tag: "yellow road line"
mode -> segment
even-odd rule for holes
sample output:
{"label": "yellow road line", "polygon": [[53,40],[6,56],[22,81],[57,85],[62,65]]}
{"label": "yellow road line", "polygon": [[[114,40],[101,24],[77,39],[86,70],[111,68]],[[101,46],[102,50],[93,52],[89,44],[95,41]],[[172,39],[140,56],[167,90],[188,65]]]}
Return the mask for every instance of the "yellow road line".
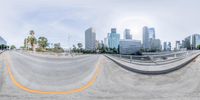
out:
{"label": "yellow road line", "polygon": [[69,90],[70,91],[56,92],[52,92],[54,91],[47,92],[39,90],[35,90],[28,88],[24,86],[18,82],[16,80],[14,77],[14,75],[12,73],[9,65],[7,61],[6,64],[6,65],[8,72],[8,73],[13,84],[19,88],[30,93],[43,94],[71,94],[81,92],[87,89],[92,86],[95,82],[97,78],[98,74],[99,76],[100,71],[100,67],[98,66],[99,64],[99,60],[96,66],[96,70],[95,73],[90,81],[85,85],[77,89]]}

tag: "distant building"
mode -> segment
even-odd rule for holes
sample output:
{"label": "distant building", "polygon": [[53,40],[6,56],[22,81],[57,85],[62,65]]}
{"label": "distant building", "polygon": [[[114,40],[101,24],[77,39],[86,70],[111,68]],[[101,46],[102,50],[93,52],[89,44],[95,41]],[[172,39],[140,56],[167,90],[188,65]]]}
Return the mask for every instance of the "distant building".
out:
{"label": "distant building", "polygon": [[153,39],[154,41],[155,37],[155,29],[153,28],[149,28],[148,31],[149,35],[149,39]]}
{"label": "distant building", "polygon": [[150,41],[151,45],[151,50],[157,51],[161,51],[162,48],[160,39],[151,39],[151,43]]}
{"label": "distant building", "polygon": [[109,48],[116,48],[117,49],[119,45],[120,35],[119,33],[118,35],[116,28],[112,28],[111,31],[112,32],[108,34],[108,42]]}
{"label": "distant building", "polygon": [[0,35],[0,45],[7,45],[7,43]]}
{"label": "distant building", "polygon": [[132,39],[132,36],[130,32],[130,29],[125,29],[124,34],[124,39]]}
{"label": "distant building", "polygon": [[96,49],[96,34],[94,28],[90,28],[86,30],[85,33],[85,49],[91,51],[95,51]]}
{"label": "distant building", "polygon": [[191,48],[191,38],[192,40],[191,36],[189,36],[184,39],[184,43],[182,44],[184,49],[185,47],[187,50],[191,50],[192,46]]}
{"label": "distant building", "polygon": [[104,38],[104,42],[103,42],[105,47],[108,47],[108,38]]}
{"label": "distant building", "polygon": [[100,41],[96,41],[96,49],[100,49],[100,48],[104,47],[104,44],[102,40],[98,40]]}
{"label": "distant building", "polygon": [[149,40],[149,36],[148,27],[144,26],[146,27],[143,27],[143,49],[145,49],[145,50],[150,48]]}
{"label": "distant building", "polygon": [[197,49],[198,45],[200,45],[200,34],[193,34],[192,37],[192,41],[191,48],[193,49]]}
{"label": "distant building", "polygon": [[163,50],[166,51],[171,51],[172,45],[171,47],[171,42],[164,42],[163,45]]}
{"label": "distant building", "polygon": [[187,48],[185,49],[189,50],[197,49],[198,45],[200,45],[200,34],[194,34],[189,36],[187,36],[183,41],[182,39],[182,43],[181,48]]}
{"label": "distant building", "polygon": [[104,38],[104,46],[106,47],[110,46],[108,44],[108,40],[109,34],[108,32],[106,38]]}
{"label": "distant building", "polygon": [[167,42],[164,42],[163,45],[163,50],[166,51],[167,51],[168,45],[167,47]]}
{"label": "distant building", "polygon": [[181,42],[180,41],[176,41],[175,46],[175,50],[180,50],[181,46]]}
{"label": "distant building", "polygon": [[168,42],[168,46],[167,50],[170,51],[172,50],[171,42]]}
{"label": "distant building", "polygon": [[120,54],[134,54],[139,51],[140,51],[141,47],[142,47],[141,43],[142,42],[138,40],[134,40],[126,39],[127,40],[124,39],[122,40],[120,40],[120,47],[119,45],[120,49]]}
{"label": "distant building", "polygon": [[159,51],[162,49],[162,48],[160,39],[156,39],[155,34],[155,29],[153,28],[149,28],[146,26],[144,27],[143,28],[143,49],[146,51],[153,51],[151,50],[156,51],[154,50]]}

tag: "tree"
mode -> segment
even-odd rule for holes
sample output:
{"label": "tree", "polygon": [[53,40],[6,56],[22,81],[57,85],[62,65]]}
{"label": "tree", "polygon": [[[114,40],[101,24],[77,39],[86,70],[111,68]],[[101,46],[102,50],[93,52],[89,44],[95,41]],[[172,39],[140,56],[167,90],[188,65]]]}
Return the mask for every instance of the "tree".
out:
{"label": "tree", "polygon": [[82,43],[78,43],[77,45],[80,50],[83,46],[83,44]]}
{"label": "tree", "polygon": [[28,42],[26,37],[24,40],[24,48],[27,48],[27,42]]}
{"label": "tree", "polygon": [[10,49],[12,50],[16,49],[16,46],[15,45],[11,45]]}
{"label": "tree", "polygon": [[76,52],[77,50],[76,46],[74,44],[73,46],[73,52]]}
{"label": "tree", "polygon": [[198,45],[197,48],[200,49],[200,45]]}
{"label": "tree", "polygon": [[38,44],[40,48],[44,50],[44,48],[45,50],[48,45],[48,39],[45,37],[39,37],[38,40]]}
{"label": "tree", "polygon": [[35,51],[35,44],[37,44],[37,40],[34,35],[35,34],[33,30],[30,31],[30,36],[28,36],[27,41],[28,44],[30,44],[32,50]]}
{"label": "tree", "polygon": [[82,45],[82,43],[78,43],[77,45],[79,49],[80,52],[82,52],[83,43]]}

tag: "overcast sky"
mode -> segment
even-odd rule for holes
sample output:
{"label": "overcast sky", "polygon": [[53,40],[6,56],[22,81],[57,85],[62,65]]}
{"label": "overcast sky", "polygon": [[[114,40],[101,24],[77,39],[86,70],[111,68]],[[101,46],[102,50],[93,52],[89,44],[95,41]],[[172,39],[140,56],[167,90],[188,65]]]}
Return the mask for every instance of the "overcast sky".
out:
{"label": "overcast sky", "polygon": [[47,37],[49,40],[49,42],[60,42],[64,47],[68,47],[81,41],[84,45],[84,31],[88,28],[93,26],[96,30],[98,40],[103,40],[107,33],[110,32],[110,28],[116,27],[122,38],[123,32],[125,28],[131,29],[131,34],[133,34],[133,39],[142,40],[142,26],[154,27],[156,30],[156,38],[160,38],[162,42],[167,41],[173,42],[177,40],[181,40],[187,36],[196,33],[200,33],[200,0],[0,0],[0,34],[9,44],[13,44],[19,47],[19,46],[23,45],[24,38],[28,36],[30,30],[34,30],[36,34],[36,37],[43,36]]}

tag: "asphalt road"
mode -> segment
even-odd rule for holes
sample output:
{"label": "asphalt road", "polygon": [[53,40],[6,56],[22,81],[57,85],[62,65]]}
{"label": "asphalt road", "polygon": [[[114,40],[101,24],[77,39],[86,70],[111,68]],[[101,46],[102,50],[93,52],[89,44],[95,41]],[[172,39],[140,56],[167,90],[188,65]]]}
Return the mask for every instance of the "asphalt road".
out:
{"label": "asphalt road", "polygon": [[74,58],[72,59],[68,58],[60,60],[45,58],[36,58],[32,56],[24,55],[16,53],[8,53],[9,57],[1,56],[0,60],[10,59],[10,67],[13,74],[16,80],[21,84],[31,89],[46,91],[66,91],[83,86],[88,83],[97,70],[96,65],[99,62],[98,66],[101,70],[93,84],[83,91],[75,93],[69,94],[44,94],[30,93],[21,89],[14,84],[13,83],[8,73],[5,63],[1,62],[0,70],[1,74],[0,79],[0,100],[81,100],[145,100],[199,100],[200,96],[200,57],[183,68],[174,72],[168,74],[162,75],[156,75],[151,76],[143,75],[127,71],[114,63],[105,57],[98,55],[94,55]]}

